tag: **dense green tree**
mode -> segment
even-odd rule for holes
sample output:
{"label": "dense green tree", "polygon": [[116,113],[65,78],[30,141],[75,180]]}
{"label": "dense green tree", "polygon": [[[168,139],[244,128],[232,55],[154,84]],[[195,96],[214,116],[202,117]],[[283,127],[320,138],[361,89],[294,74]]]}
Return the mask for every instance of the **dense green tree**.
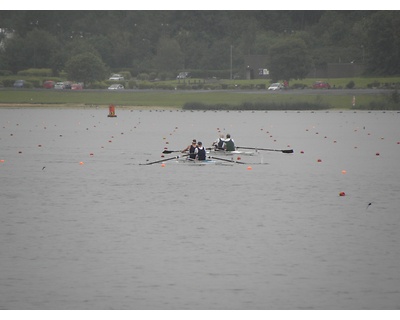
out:
{"label": "dense green tree", "polygon": [[177,41],[173,39],[163,37],[160,40],[157,49],[157,54],[155,58],[155,65],[159,71],[164,72],[173,72],[180,69],[184,68],[184,63],[183,54]]}
{"label": "dense green tree", "polygon": [[288,37],[290,38],[285,38],[278,42],[270,48],[269,54],[270,58],[269,62],[269,66],[271,78],[275,81],[281,79],[285,80],[296,79],[303,79],[310,72],[312,65],[311,59],[304,41],[295,37]]}
{"label": "dense green tree", "polygon": [[5,65],[14,73],[20,70],[29,68],[34,66],[30,64],[31,60],[31,50],[28,49],[28,45],[24,38],[18,35],[15,35],[10,39],[5,40],[5,46],[4,51],[2,55],[3,63]]}
{"label": "dense green tree", "polygon": [[140,72],[158,72],[157,68],[164,68],[159,45],[162,38],[177,42],[181,52],[176,58],[183,59],[178,69],[226,69],[230,67],[230,48],[233,47],[233,69],[244,69],[244,55],[253,54],[267,55],[275,44],[291,37],[302,38],[315,66],[322,66],[332,62],[365,62],[372,73],[389,74],[398,74],[399,39],[399,11],[364,11],[334,10],[316,11],[310,10],[282,11],[278,10],[266,11],[189,11],[185,10],[157,11],[128,11],[124,10],[108,11],[60,11],[56,10],[42,11],[22,11],[0,11],[0,28],[14,31],[12,39],[2,39],[1,65],[15,72],[22,69],[44,66],[51,66],[55,73],[63,69],[67,60],[73,56],[85,52],[91,52],[100,57],[106,65],[113,69],[129,69],[134,75]]}
{"label": "dense green tree", "polygon": [[68,79],[83,82],[86,84],[92,83],[96,81],[100,81],[105,79],[108,74],[108,69],[100,58],[96,55],[92,53],[83,53],[73,56],[67,61],[65,66],[65,70],[68,74]]}
{"label": "dense green tree", "polygon": [[44,30],[35,28],[27,33],[26,38],[27,49],[30,54],[30,60],[29,64],[33,66],[33,68],[46,68],[50,67],[50,61],[53,54],[59,47],[59,43],[56,38],[48,32]]}
{"label": "dense green tree", "polygon": [[367,35],[369,41],[365,43],[366,49],[369,54],[369,70],[375,74],[390,75],[400,74],[400,59],[399,61],[400,53],[400,13],[397,11],[382,11],[373,15],[368,24]]}

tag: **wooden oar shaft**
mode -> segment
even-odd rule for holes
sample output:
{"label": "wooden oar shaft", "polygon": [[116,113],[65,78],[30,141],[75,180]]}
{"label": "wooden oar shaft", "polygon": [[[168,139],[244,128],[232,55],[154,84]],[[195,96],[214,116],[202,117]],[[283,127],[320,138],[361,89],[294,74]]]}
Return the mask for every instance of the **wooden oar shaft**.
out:
{"label": "wooden oar shaft", "polygon": [[176,157],[166,158],[168,159],[163,159],[156,161],[146,163],[142,163],[138,165],[149,165],[153,164],[167,161],[179,158],[175,156]]}
{"label": "wooden oar shaft", "polygon": [[238,161],[232,160],[230,160],[222,158],[212,156],[208,157],[210,158],[223,161],[234,163],[244,164],[246,163]]}
{"label": "wooden oar shaft", "polygon": [[241,149],[256,150],[269,151],[273,151],[285,153],[293,153],[293,149],[284,150],[276,149],[259,148],[251,147],[236,147],[237,149]]}

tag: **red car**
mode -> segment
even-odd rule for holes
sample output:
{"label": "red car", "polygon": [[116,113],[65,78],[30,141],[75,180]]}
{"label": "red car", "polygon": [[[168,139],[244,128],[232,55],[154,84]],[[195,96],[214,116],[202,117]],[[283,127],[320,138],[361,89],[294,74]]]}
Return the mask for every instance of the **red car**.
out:
{"label": "red car", "polygon": [[50,89],[54,88],[55,82],[53,81],[44,81],[43,86],[43,88]]}
{"label": "red car", "polygon": [[329,83],[322,81],[317,81],[313,84],[312,88],[315,89],[330,89],[331,87]]}
{"label": "red car", "polygon": [[71,89],[74,90],[82,90],[83,88],[83,84],[79,83],[74,83],[71,85]]}

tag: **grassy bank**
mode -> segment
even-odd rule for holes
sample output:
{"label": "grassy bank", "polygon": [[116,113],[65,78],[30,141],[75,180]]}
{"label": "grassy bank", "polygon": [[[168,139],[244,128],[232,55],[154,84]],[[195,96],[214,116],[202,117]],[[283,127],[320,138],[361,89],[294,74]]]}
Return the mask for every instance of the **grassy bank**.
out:
{"label": "grassy bank", "polygon": [[[313,109],[342,108],[340,109],[352,108],[353,95],[347,93],[339,94],[332,89],[332,93],[319,94],[314,90],[310,90],[310,94],[305,94],[303,90],[293,91],[288,94],[277,94],[263,90],[256,90],[252,92],[246,92],[226,90],[220,91],[151,91],[97,91],[85,90],[81,91],[61,90],[36,90],[2,89],[0,93],[0,104],[6,105],[19,104],[54,105],[108,106],[110,103],[119,106],[150,107],[150,106],[167,107],[176,107],[180,108],[195,105],[213,108],[217,105],[223,105],[227,108],[231,107],[235,109],[244,105],[250,106],[255,104],[259,110],[264,105],[264,109],[276,108],[281,109],[302,109],[306,106]],[[356,107],[367,109],[375,108],[386,109],[400,109],[400,106],[395,95],[396,91],[388,90],[387,94],[365,94],[361,91],[356,96]]]}

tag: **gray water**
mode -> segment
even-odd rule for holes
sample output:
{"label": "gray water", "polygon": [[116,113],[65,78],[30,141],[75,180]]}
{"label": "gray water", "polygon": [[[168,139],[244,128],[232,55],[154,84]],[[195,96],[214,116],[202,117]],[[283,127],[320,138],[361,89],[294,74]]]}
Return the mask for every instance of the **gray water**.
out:
{"label": "gray water", "polygon": [[[310,111],[298,112],[205,112],[116,109],[117,118],[107,118],[107,109],[55,109],[1,108],[0,113],[0,254],[0,309],[230,309],[400,309],[400,171],[398,167],[400,156],[399,112]],[[258,156],[241,158],[247,164],[195,166],[179,164],[172,160],[151,165],[138,164],[160,160],[163,149],[181,150],[195,137],[208,148],[220,132],[231,134],[237,145],[276,149],[295,149],[293,154],[265,150]]]}

